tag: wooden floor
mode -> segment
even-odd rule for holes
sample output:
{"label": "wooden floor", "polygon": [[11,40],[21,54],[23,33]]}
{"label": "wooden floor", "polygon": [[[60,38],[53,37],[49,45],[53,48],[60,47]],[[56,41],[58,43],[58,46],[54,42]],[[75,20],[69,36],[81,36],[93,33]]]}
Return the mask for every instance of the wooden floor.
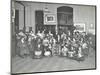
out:
{"label": "wooden floor", "polygon": [[75,61],[77,60],[72,60],[65,57],[60,57],[56,56],[50,57],[45,57],[41,59],[33,59],[29,57],[25,58],[21,58],[17,56],[13,58],[12,59],[12,73],[23,73],[38,72],[52,71],[67,70],[71,70],[82,69],[86,69],[95,68],[95,53],[93,50],[89,55],[85,60],[86,61],[81,62]]}

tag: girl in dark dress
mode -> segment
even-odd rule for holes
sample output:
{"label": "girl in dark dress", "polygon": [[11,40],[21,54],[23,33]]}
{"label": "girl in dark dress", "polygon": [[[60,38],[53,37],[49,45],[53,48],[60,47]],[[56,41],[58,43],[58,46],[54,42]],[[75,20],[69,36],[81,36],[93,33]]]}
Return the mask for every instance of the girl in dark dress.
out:
{"label": "girl in dark dress", "polygon": [[24,58],[25,57],[29,55],[29,50],[26,39],[24,36],[23,39],[22,37],[19,43],[20,51],[20,56]]}

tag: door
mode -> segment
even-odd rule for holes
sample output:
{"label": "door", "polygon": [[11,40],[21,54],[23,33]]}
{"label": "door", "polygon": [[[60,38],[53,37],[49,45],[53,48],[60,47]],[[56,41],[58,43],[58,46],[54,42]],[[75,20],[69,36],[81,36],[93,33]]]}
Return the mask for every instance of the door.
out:
{"label": "door", "polygon": [[39,10],[35,11],[35,28],[36,26],[35,31],[37,34],[38,30],[41,31],[43,30],[43,11],[42,10]]}
{"label": "door", "polygon": [[73,30],[69,28],[73,27],[73,8],[72,7],[64,6],[60,6],[62,7],[58,7],[57,9],[57,13],[58,27],[58,32],[61,33],[64,31],[65,33],[69,30],[71,33],[72,31]]}

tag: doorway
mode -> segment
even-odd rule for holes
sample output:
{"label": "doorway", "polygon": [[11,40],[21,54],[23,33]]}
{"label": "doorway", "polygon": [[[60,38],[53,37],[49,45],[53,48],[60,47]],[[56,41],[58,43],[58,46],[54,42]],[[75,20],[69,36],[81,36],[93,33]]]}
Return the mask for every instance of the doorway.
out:
{"label": "doorway", "polygon": [[58,33],[60,33],[65,32],[65,33],[69,30],[71,32],[73,32],[73,8],[72,7],[64,6],[60,6],[62,7],[58,7],[57,9],[57,13],[58,27]]}

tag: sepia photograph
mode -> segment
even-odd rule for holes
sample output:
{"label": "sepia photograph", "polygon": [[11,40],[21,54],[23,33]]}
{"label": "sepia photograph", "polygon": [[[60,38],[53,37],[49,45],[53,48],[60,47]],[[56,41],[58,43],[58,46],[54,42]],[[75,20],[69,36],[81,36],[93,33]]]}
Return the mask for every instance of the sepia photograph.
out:
{"label": "sepia photograph", "polygon": [[39,2],[33,1],[11,0],[11,26],[11,74],[22,74],[35,73],[54,72],[72,71],[89,70],[95,70],[96,68],[96,5],[83,5],[75,4],[59,3]]}

